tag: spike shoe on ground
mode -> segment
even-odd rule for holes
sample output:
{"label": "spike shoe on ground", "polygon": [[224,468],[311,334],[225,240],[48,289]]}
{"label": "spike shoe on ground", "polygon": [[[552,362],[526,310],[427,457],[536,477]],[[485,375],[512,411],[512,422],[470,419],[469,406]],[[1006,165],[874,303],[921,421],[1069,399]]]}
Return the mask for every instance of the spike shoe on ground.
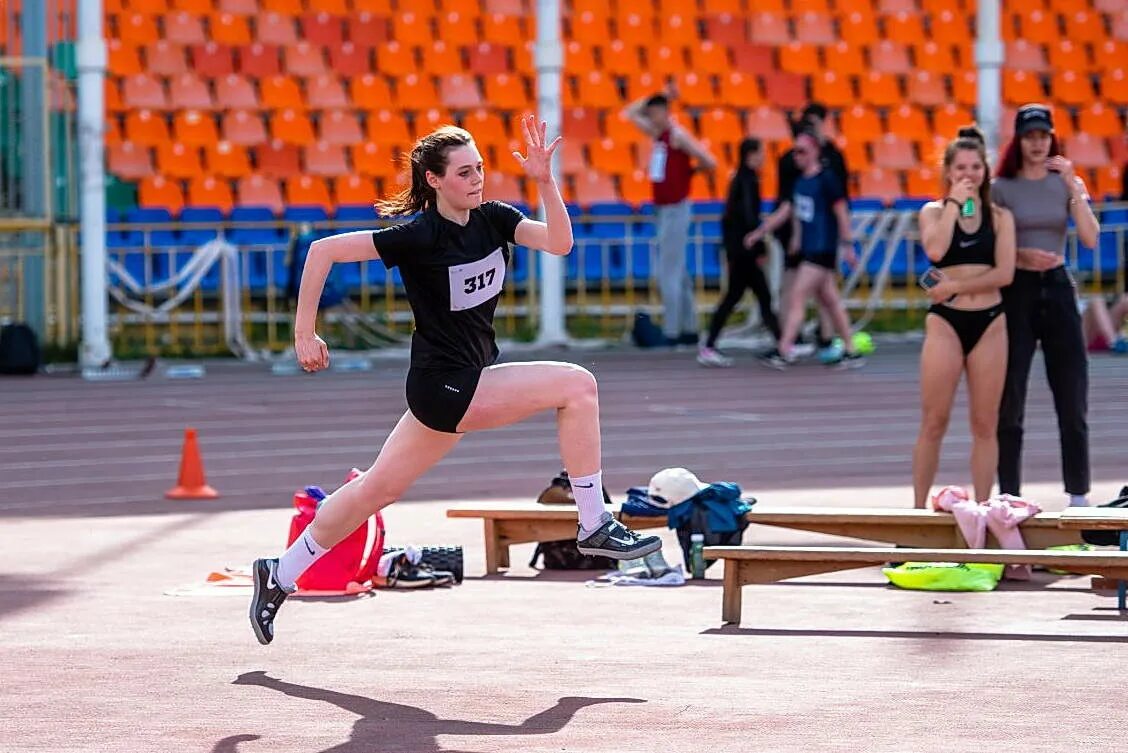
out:
{"label": "spike shoe on ground", "polygon": [[252,567],[254,590],[249,614],[252,627],[259,642],[264,645],[271,643],[274,636],[273,622],[281,605],[294,589],[286,589],[276,582],[277,559],[256,559]]}

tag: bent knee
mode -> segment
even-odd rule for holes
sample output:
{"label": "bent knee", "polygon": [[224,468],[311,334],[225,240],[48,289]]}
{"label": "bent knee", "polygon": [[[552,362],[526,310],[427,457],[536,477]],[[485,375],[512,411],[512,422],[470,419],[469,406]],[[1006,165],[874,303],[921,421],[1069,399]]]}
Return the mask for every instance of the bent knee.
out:
{"label": "bent knee", "polygon": [[976,440],[983,441],[993,441],[997,438],[998,426],[997,419],[993,418],[975,419],[971,421],[969,426],[972,437]]}
{"label": "bent knee", "polygon": [[940,442],[944,437],[948,429],[950,413],[927,413],[922,418],[920,429],[920,435],[921,439],[931,442]]}

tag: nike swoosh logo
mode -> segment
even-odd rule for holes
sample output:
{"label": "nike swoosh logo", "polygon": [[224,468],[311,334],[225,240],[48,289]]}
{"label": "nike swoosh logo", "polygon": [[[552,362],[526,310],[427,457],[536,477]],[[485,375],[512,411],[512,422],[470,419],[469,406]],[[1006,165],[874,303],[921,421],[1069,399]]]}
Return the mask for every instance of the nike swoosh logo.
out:
{"label": "nike swoosh logo", "polygon": [[311,556],[316,554],[310,545],[308,540],[303,536],[302,540],[306,547],[308,552]]}
{"label": "nike swoosh logo", "polygon": [[613,537],[609,537],[610,540],[625,546],[629,546],[635,543],[633,540],[627,539],[626,540]]}
{"label": "nike swoosh logo", "polygon": [[273,574],[273,570],[269,571],[266,586],[268,590],[277,588],[277,585],[274,579]]}
{"label": "nike swoosh logo", "polygon": [[576,483],[578,484],[573,484],[576,486],[580,488],[591,488],[594,486],[593,482],[585,485]]}
{"label": "nike swoosh logo", "polygon": [[975,245],[976,241],[972,241],[968,242],[960,242],[960,244],[959,244],[961,248],[966,248]]}

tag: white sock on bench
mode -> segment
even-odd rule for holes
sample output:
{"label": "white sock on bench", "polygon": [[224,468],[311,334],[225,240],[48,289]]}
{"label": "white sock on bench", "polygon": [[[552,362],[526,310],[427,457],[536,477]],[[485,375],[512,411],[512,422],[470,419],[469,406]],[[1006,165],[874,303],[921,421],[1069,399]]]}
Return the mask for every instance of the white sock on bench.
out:
{"label": "white sock on bench", "polygon": [[604,502],[601,470],[587,476],[570,478],[571,488],[576,504],[580,526],[585,536],[591,534],[603,524],[604,520],[603,516],[606,511]]}

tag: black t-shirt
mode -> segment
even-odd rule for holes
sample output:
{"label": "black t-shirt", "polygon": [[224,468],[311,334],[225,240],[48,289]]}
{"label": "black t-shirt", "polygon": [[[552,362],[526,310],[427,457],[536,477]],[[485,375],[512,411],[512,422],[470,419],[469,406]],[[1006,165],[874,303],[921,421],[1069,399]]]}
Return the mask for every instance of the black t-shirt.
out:
{"label": "black t-shirt", "polygon": [[484,367],[494,362],[498,355],[492,318],[502,289],[516,227],[526,217],[518,210],[502,202],[488,201],[469,211],[469,220],[465,227],[449,221],[431,207],[408,222],[373,232],[373,243],[386,268],[399,267],[415,323],[411,353],[411,367],[420,369],[443,370]]}
{"label": "black t-shirt", "polygon": [[[789,150],[778,159],[778,191],[777,204],[793,200],[795,185],[802,174],[795,162],[793,152]],[[821,146],[820,157],[824,168],[837,178],[840,184],[842,195],[848,197],[848,169],[843,155],[834,143],[827,139]],[[785,249],[789,246],[792,230],[791,222],[787,221],[774,232],[777,239]]]}

